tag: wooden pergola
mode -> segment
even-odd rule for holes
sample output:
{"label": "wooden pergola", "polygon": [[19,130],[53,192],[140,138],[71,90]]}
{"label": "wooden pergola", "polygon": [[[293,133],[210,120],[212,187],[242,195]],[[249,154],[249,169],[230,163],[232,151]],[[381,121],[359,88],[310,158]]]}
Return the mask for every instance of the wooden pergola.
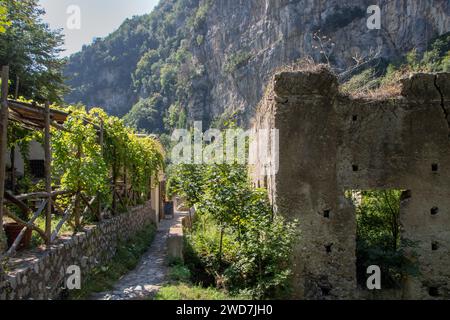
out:
{"label": "wooden pergola", "polygon": [[[71,211],[75,206],[75,229],[81,225],[81,214],[76,202],[80,200],[86,203],[85,214],[89,209],[101,219],[101,205],[94,213],[93,206],[95,199],[87,199],[80,193],[74,195],[74,191],[52,190],[51,171],[51,163],[52,159],[50,143],[50,128],[53,127],[59,130],[64,130],[63,125],[70,113],[50,108],[50,104],[46,102],[44,106],[33,103],[26,103],[8,99],[8,86],[9,70],[8,66],[3,66],[1,77],[2,81],[1,96],[0,130],[0,227],[3,231],[4,204],[7,202],[16,206],[26,215],[32,218],[26,222],[11,212],[7,212],[8,216],[23,227],[19,235],[9,249],[3,256],[3,258],[14,255],[28,228],[35,231],[45,240],[46,244],[50,244],[55,241],[61,228],[70,219]],[[25,128],[31,130],[42,130],[44,134],[44,151],[45,191],[17,196],[5,190],[7,146],[8,142],[7,131],[9,121],[13,121]],[[77,199],[65,210],[57,207],[55,201],[58,196],[73,196]],[[51,224],[52,206],[61,213],[62,219],[53,231]],[[29,199],[41,199],[38,208],[35,212],[24,202]],[[45,230],[40,229],[35,223],[36,219],[45,211]],[[103,126],[95,126],[99,133],[99,139],[102,146],[103,143]],[[84,120],[91,124],[88,120]]]}
{"label": "wooden pergola", "polygon": [[[100,222],[103,218],[103,210],[108,208],[108,203],[103,209],[100,194],[90,198],[83,194],[82,190],[52,190],[51,167],[52,162],[50,129],[67,130],[63,125],[70,114],[60,110],[51,108],[48,102],[43,105],[22,102],[8,99],[8,87],[9,67],[2,67],[1,109],[0,114],[0,230],[3,231],[3,216],[6,215],[22,227],[20,234],[5,254],[0,253],[0,260],[11,257],[17,250],[27,230],[32,230],[38,233],[48,246],[56,240],[63,225],[67,223],[72,226],[75,232],[81,229],[83,220],[90,211]],[[5,189],[7,148],[7,130],[9,121],[14,121],[25,129],[44,131],[44,141],[43,146],[45,155],[44,163],[45,191],[28,194],[15,195]],[[109,209],[113,214],[117,214],[117,201],[127,210],[129,204],[136,204],[143,195],[138,193],[129,182],[126,165],[123,166],[123,181],[119,181],[120,168],[113,165],[111,181],[112,202]],[[99,126],[88,119],[82,119],[85,123],[93,126],[97,131],[98,141],[103,153],[104,147],[104,129],[103,120],[99,119]],[[24,216],[31,217],[30,221],[25,221],[13,213],[4,210],[4,203],[10,204],[20,209]],[[56,202],[57,197],[71,197],[70,205],[66,208],[60,208]],[[52,231],[52,208],[62,217],[56,227]],[[45,211],[45,226],[44,231],[35,224],[37,218]],[[37,210],[33,210],[27,205],[26,201],[31,199],[38,200]],[[12,164],[12,172],[14,172],[14,164]],[[77,156],[82,157],[81,153]]]}

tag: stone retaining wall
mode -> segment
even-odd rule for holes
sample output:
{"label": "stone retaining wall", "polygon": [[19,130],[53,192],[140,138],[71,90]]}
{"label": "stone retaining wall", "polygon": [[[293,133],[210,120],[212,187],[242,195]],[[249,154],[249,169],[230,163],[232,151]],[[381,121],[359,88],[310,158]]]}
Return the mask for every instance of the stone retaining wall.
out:
{"label": "stone retaining wall", "polygon": [[55,244],[46,249],[42,248],[38,250],[22,252],[10,261],[5,273],[0,275],[0,300],[27,299],[59,299],[67,278],[71,274],[66,274],[68,266],[79,266],[81,271],[81,282],[91,269],[107,262],[115,255],[119,240],[125,240],[131,237],[148,225],[156,222],[156,215],[148,203],[134,208],[130,212],[105,221],[95,226],[88,227],[85,232],[81,232],[74,236],[62,238]]}

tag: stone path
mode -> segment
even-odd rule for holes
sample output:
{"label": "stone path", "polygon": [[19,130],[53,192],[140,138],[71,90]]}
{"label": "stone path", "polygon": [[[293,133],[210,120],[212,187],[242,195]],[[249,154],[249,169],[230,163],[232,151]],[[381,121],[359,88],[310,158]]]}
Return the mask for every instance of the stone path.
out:
{"label": "stone path", "polygon": [[181,223],[182,213],[175,213],[174,219],[168,220],[162,220],[159,227],[152,244],[149,249],[142,257],[137,267],[132,271],[122,277],[115,285],[113,290],[109,292],[104,292],[95,294],[90,298],[93,300],[136,300],[149,298],[153,297],[166,281],[167,268],[167,240],[169,229],[173,226]]}

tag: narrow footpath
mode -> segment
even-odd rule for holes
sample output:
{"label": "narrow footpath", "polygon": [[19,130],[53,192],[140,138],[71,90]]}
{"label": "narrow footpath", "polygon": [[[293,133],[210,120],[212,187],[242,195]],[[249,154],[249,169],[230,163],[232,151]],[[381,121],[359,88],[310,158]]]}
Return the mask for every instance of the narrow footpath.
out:
{"label": "narrow footpath", "polygon": [[160,224],[152,244],[147,252],[142,256],[141,260],[135,269],[119,279],[112,290],[108,292],[97,293],[91,296],[91,300],[134,300],[152,298],[165,283],[168,268],[167,263],[167,240],[170,228],[180,223],[184,213],[176,212],[173,219],[167,220],[163,219]]}

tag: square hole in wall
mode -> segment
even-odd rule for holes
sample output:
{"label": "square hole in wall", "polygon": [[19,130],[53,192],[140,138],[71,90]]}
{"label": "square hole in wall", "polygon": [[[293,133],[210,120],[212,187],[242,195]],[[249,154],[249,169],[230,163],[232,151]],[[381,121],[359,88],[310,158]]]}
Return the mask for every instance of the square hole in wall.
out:
{"label": "square hole in wall", "polygon": [[431,215],[437,215],[439,212],[439,208],[437,207],[432,207],[430,211]]}
{"label": "square hole in wall", "polygon": [[30,173],[33,177],[38,178],[44,178],[45,176],[45,161],[43,160],[29,160],[29,165]]}
{"label": "square hole in wall", "polygon": [[331,253],[332,252],[332,248],[333,244],[329,244],[325,246],[325,249],[327,253]]}
{"label": "square hole in wall", "polygon": [[358,120],[358,115],[353,115],[352,117],[352,121],[355,122]]}
{"label": "square hole in wall", "polygon": [[331,210],[327,209],[328,210],[324,210],[323,214],[324,218],[330,218],[331,214]]}
{"label": "square hole in wall", "polygon": [[331,292],[331,288],[329,287],[321,286],[320,288],[322,296],[329,296]]}
{"label": "square hole in wall", "polygon": [[439,170],[439,165],[437,163],[433,163],[435,164],[432,164],[431,169],[432,167],[432,172],[438,172]]}
{"label": "square hole in wall", "polygon": [[432,251],[437,251],[439,248],[439,243],[435,241],[433,242],[432,243]]}
{"label": "square hole in wall", "polygon": [[352,165],[352,169],[354,173],[355,172],[359,171],[359,166],[357,165]]}
{"label": "square hole in wall", "polygon": [[439,289],[438,287],[429,287],[428,290],[429,295],[432,297],[438,297],[440,296]]}

